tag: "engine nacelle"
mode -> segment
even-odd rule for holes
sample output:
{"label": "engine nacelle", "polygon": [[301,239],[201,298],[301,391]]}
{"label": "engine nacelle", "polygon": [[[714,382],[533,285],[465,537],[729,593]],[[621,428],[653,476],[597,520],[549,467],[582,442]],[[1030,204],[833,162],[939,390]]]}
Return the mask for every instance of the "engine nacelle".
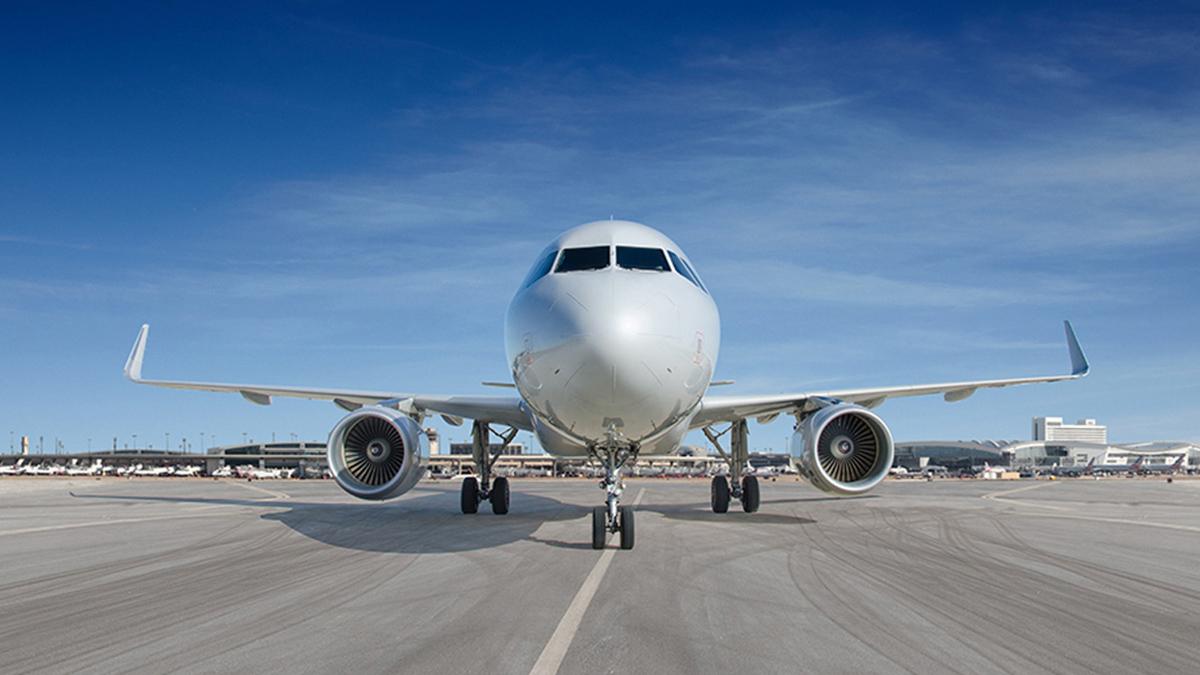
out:
{"label": "engine nacelle", "polygon": [[425,473],[425,467],[421,465],[422,445],[426,440],[420,426],[408,416],[395,410],[379,406],[365,406],[350,413],[335,426],[330,435],[327,448],[328,463],[336,481],[346,492],[363,499],[379,500],[397,496],[411,489]]}
{"label": "engine nacelle", "polygon": [[882,419],[866,408],[851,404],[835,404],[819,410],[811,415],[798,427],[791,440],[791,453],[796,469],[815,486],[826,492],[847,495],[861,494],[873,488],[885,478],[894,459],[894,446],[890,431]]}

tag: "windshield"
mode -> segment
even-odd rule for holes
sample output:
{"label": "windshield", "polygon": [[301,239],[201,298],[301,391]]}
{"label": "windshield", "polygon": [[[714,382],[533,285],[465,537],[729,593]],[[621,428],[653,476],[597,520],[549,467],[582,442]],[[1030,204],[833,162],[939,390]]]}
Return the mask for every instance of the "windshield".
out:
{"label": "windshield", "polygon": [[610,265],[610,246],[595,246],[563,249],[561,256],[555,269],[555,273],[604,269]]}
{"label": "windshield", "polygon": [[616,247],[616,259],[618,267],[631,270],[640,270],[668,272],[669,270],[666,257],[661,249],[620,246]]}
{"label": "windshield", "polygon": [[539,259],[531,269],[522,284],[523,288],[531,285],[550,272],[550,270],[558,253],[558,250],[552,250]]}
{"label": "windshield", "polygon": [[690,265],[672,250],[669,255],[676,272],[705,292],[707,291]]}

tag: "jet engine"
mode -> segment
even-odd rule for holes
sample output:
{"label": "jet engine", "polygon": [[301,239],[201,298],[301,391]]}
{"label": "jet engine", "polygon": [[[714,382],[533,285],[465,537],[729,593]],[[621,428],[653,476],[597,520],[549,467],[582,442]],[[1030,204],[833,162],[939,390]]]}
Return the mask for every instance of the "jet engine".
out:
{"label": "jet engine", "polygon": [[350,413],[335,426],[330,435],[327,448],[328,463],[336,481],[347,492],[362,499],[381,500],[400,495],[412,488],[424,474],[426,468],[421,465],[422,447],[425,437],[418,423],[406,415],[395,410],[379,406],[365,406]]}
{"label": "jet engine", "polygon": [[807,417],[797,428],[791,440],[791,454],[798,471],[815,486],[826,492],[845,495],[861,494],[873,488],[886,477],[894,458],[893,440],[889,430],[881,418],[862,406],[842,403],[825,407]]}

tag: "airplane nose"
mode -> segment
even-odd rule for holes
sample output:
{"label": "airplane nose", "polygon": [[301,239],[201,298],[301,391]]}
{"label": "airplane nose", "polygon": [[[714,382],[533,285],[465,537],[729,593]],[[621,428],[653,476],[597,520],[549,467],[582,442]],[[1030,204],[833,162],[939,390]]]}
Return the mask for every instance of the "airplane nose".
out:
{"label": "airplane nose", "polygon": [[666,420],[679,412],[678,397],[663,394],[673,381],[678,381],[681,342],[678,336],[678,309],[664,294],[646,293],[631,302],[616,304],[609,298],[593,298],[591,302],[574,302],[567,318],[577,336],[572,345],[573,370],[564,381],[564,392],[588,412],[578,418],[596,425],[591,433],[603,433],[610,427],[618,429],[631,438],[638,438],[653,431]]}

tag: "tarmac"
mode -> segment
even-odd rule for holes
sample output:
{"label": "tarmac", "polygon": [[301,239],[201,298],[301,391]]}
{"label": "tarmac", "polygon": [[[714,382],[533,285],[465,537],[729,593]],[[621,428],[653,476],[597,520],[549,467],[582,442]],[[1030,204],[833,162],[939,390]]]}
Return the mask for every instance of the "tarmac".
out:
{"label": "tarmac", "polygon": [[458,513],[458,484],[426,481],[397,501],[365,504],[342,493],[332,481],[254,481],[191,479],[0,478],[0,672],[151,672],[693,673],[762,672],[870,673],[1194,673],[1200,629],[1200,480],[887,481],[873,495],[851,499],[829,497],[790,477],[764,483],[760,513],[710,512],[707,481],[630,479],[626,503],[639,500],[635,550],[590,549],[590,509],[604,494],[592,480],[514,479],[510,515]]}

